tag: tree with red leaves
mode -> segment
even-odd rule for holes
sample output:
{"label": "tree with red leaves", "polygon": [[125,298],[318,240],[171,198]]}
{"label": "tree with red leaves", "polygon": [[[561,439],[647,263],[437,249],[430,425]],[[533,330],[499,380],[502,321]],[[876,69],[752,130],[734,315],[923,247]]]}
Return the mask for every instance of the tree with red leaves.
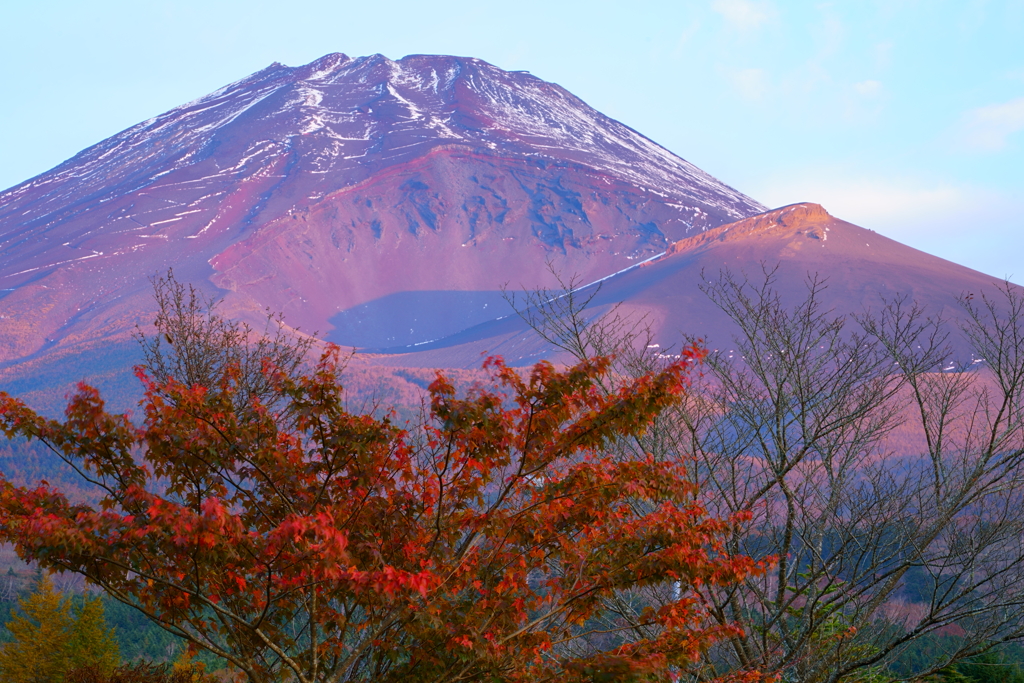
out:
{"label": "tree with red leaves", "polygon": [[[227,660],[254,682],[672,680],[690,669],[713,641],[736,633],[707,619],[699,586],[729,584],[763,568],[751,559],[724,553],[722,542],[743,519],[710,519],[697,502],[695,487],[682,467],[650,458],[616,458],[612,442],[638,436],[656,415],[682,395],[699,349],[688,349],[679,361],[610,393],[595,386],[610,367],[601,357],[561,370],[542,362],[524,374],[493,358],[484,364],[492,380],[461,397],[441,372],[429,390],[429,415],[417,426],[398,426],[393,416],[354,414],[344,407],[338,348],[330,346],[311,370],[262,364],[268,392],[239,394],[248,385],[238,364],[226,363],[213,381],[191,386],[138,369],[146,389],[143,421],[107,413],[97,391],[83,384],[70,400],[64,421],[47,420],[7,394],[0,394],[0,426],[7,435],[39,439],[104,492],[99,507],[73,503],[45,482],[32,489],[0,481],[0,540],[14,543],[21,557],[50,570],[77,572],[180,637]],[[617,622],[606,606],[626,592],[643,619]]]}

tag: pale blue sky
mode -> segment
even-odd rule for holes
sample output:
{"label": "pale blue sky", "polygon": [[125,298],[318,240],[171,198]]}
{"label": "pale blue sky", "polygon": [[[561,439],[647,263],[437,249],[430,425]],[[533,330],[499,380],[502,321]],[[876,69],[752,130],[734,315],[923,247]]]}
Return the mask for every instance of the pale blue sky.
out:
{"label": "pale blue sky", "polygon": [[0,27],[0,59],[5,67],[0,105],[0,187],[8,187],[50,168],[100,139],[278,61],[295,66],[336,50],[354,56],[379,52],[395,59],[414,52],[477,56],[505,69],[524,69],[558,84],[740,190],[769,205],[816,200],[836,215],[917,247],[986,272],[1024,283],[1024,0],[857,0],[825,2],[770,0],[585,1],[450,2],[248,1],[121,2],[113,0],[33,3],[8,1]]}

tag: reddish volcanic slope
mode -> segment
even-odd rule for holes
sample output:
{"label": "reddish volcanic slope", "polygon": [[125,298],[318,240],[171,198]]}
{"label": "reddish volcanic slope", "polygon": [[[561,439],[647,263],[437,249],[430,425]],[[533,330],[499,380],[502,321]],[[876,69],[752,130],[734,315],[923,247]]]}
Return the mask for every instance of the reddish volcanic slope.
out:
{"label": "reddish volcanic slope", "polygon": [[831,217],[818,205],[801,204],[770,211],[559,88],[522,72],[506,72],[476,59],[435,56],[349,58],[336,53],[296,69],[278,64],[105,140],[41,176],[0,194],[0,387],[55,402],[72,381],[87,376],[109,394],[128,395],[129,369],[138,353],[128,334],[153,316],[149,278],[173,267],[178,277],[224,299],[227,314],[257,321],[266,308],[283,313],[290,324],[342,344],[377,352],[357,358],[364,385],[376,386],[379,371],[414,388],[424,379],[405,367],[477,367],[484,349],[523,364],[549,353],[504,303],[500,290],[556,285],[547,265],[585,282],[602,280],[595,313],[621,303],[621,314],[646,317],[662,346],[678,342],[684,332],[705,337],[712,347],[728,348],[732,327],[698,289],[702,270],[713,276],[725,266],[758,278],[763,264],[780,264],[776,285],[789,300],[802,295],[808,273],[828,276],[827,304],[844,314],[879,305],[879,294],[907,294],[937,312],[956,312],[956,296],[995,284],[995,280]]}
{"label": "reddish volcanic slope", "polygon": [[395,332],[377,318],[370,340],[412,344],[489,318],[498,287],[551,285],[545,264],[594,279],[655,255],[680,238],[763,211],[761,206],[625,126],[600,114],[560,87],[523,72],[506,72],[477,59],[414,55],[395,62],[379,55],[354,59],[334,53],[297,69],[276,64],[207,96],[142,123],[88,149],[54,169],[0,194],[0,363],[10,365],[117,339],[151,315],[148,278],[173,266],[179,277],[226,299],[229,310],[248,318],[267,307],[284,313],[289,323],[343,342],[360,341],[359,307],[407,292],[429,292],[412,305],[422,311],[444,300],[459,313],[443,324]]}
{"label": "reddish volcanic slope", "polygon": [[[777,267],[774,286],[786,303],[794,304],[806,296],[808,276],[818,275],[828,282],[822,301],[839,315],[881,308],[882,299],[902,295],[923,305],[929,313],[954,320],[962,313],[956,298],[966,293],[993,292],[1000,280],[930,255],[834,217],[817,204],[795,204],[715,228],[672,244],[663,255],[604,280],[592,303],[595,313],[602,313],[619,303],[618,313],[651,324],[655,342],[664,347],[679,343],[685,334],[703,337],[711,349],[729,350],[736,328],[700,289],[703,274],[714,280],[724,267],[759,284],[765,280],[761,263],[768,268]],[[515,314],[481,324],[433,343],[385,350],[387,354],[374,360],[382,365],[473,367],[478,364],[481,349],[523,363],[550,353]]]}

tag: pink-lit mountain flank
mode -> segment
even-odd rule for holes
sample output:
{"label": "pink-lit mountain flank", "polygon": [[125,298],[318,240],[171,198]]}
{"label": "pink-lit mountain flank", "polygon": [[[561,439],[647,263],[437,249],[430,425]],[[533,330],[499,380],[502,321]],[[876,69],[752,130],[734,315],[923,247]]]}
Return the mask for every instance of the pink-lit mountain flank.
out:
{"label": "pink-lit mountain flank", "polygon": [[907,294],[938,312],[954,310],[956,295],[993,284],[995,279],[932,257],[830,216],[818,205],[795,205],[772,212],[641,135],[596,111],[557,85],[469,58],[416,55],[395,62],[379,55],[354,59],[334,53],[299,68],[277,64],[107,139],[44,174],[0,194],[0,384],[14,391],[56,391],[83,377],[121,387],[137,354],[130,331],[153,320],[150,278],[173,268],[177,277],[223,300],[227,314],[256,322],[266,309],[283,313],[288,324],[341,344],[377,351],[366,362],[391,367],[476,367],[483,349],[521,363],[550,354],[513,314],[499,290],[556,286],[549,268],[583,282],[605,280],[595,303],[599,312],[621,303],[620,313],[646,316],[661,344],[669,345],[688,332],[727,345],[730,326],[698,289],[702,270],[714,276],[724,265],[758,277],[764,264],[781,263],[776,283],[785,296],[798,296],[809,273],[829,276],[829,305],[846,314],[879,303],[879,294]]}
{"label": "pink-lit mountain flank", "polygon": [[[994,293],[999,280],[912,248],[871,231],[833,217],[821,205],[806,203],[784,207],[712,229],[673,243],[662,255],[603,280],[591,304],[594,315],[616,310],[616,315],[646,324],[660,348],[677,347],[685,335],[702,337],[710,349],[728,351],[738,329],[701,290],[706,278],[714,281],[727,268],[740,280],[746,278],[757,287],[764,283],[767,271],[773,271],[773,288],[787,305],[796,305],[807,295],[808,278],[816,277],[827,285],[821,302],[839,316],[881,309],[885,301],[903,297],[922,305],[930,314],[954,321],[963,313],[957,299],[964,294]],[[386,349],[391,354],[375,361],[387,365],[474,367],[481,349],[510,358],[528,360],[550,355],[550,351],[516,314],[496,319],[427,344]],[[970,361],[969,350],[955,334],[949,339],[961,361]],[[593,290],[583,288],[579,297],[586,298]]]}
{"label": "pink-lit mountain flank", "polygon": [[522,72],[506,72],[476,59],[414,55],[395,62],[378,55],[356,59],[334,53],[301,68],[274,65],[207,96],[142,123],[88,149],[58,167],[0,195],[0,316],[17,322],[0,330],[0,360],[11,363],[46,350],[118,335],[149,318],[149,277],[173,267],[179,276],[227,299],[229,309],[246,317],[267,307],[284,313],[290,324],[331,335],[334,314],[403,291],[493,291],[505,284],[532,286],[551,283],[545,264],[596,279],[664,250],[674,239],[762,211],[763,207],[626,127],[600,114],[560,87]]}

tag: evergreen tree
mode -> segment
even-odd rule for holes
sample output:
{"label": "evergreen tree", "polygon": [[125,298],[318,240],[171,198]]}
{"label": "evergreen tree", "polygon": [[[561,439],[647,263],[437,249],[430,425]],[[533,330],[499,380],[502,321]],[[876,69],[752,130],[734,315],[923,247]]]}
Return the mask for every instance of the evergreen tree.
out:
{"label": "evergreen tree", "polygon": [[6,683],[61,683],[67,671],[78,666],[90,665],[106,671],[112,670],[120,661],[112,630],[106,626],[100,601],[96,598],[86,598],[77,618],[72,612],[71,603],[56,591],[48,577],[41,577],[34,593],[19,601],[20,611],[6,625],[12,641],[0,647],[0,679]]}
{"label": "evergreen tree", "polygon": [[0,678],[7,683],[55,683],[61,680],[68,665],[67,656],[69,636],[75,624],[69,605],[54,589],[49,577],[42,577],[33,593],[19,602],[21,614],[17,614],[5,625],[13,639],[0,650]]}
{"label": "evergreen tree", "polygon": [[113,629],[108,627],[105,620],[102,602],[98,596],[84,595],[82,606],[77,616],[69,643],[70,667],[91,666],[105,673],[110,673],[120,662],[118,644]]}

